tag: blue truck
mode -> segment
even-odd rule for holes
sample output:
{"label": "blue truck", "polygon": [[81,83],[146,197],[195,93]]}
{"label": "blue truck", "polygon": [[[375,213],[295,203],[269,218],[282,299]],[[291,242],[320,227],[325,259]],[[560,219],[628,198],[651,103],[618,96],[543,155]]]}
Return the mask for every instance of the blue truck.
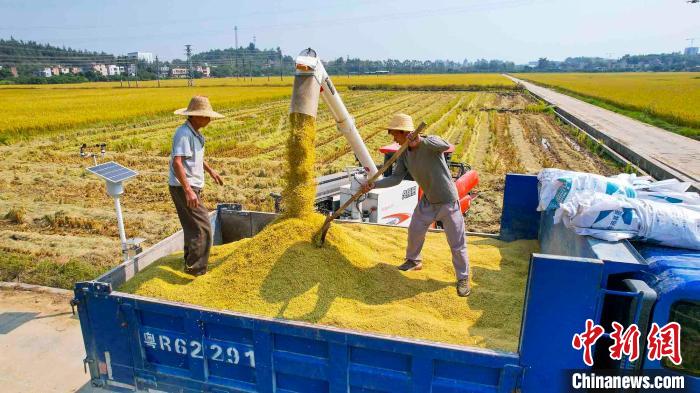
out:
{"label": "blue truck", "polygon": [[[506,352],[416,340],[206,308],[118,292],[117,288],[158,258],[182,249],[182,233],[177,233],[94,280],[75,284],[75,303],[77,307],[86,351],[85,365],[94,385],[115,391],[186,392],[501,392],[543,393],[574,391],[576,372],[658,376],[683,379],[684,391],[700,392],[700,252],[621,242],[607,242],[576,234],[553,221],[551,212],[537,212],[537,180],[536,176],[508,174],[505,180],[500,239],[539,239],[540,251],[530,255],[523,310],[520,335],[517,352]],[[215,230],[215,243],[225,243],[254,235],[276,216],[271,213],[245,211],[221,204],[212,218]],[[653,323],[661,327],[676,321],[682,326],[680,345],[683,361],[680,366],[665,360],[648,360],[646,336]],[[610,322],[639,326],[641,356],[633,361],[625,354],[618,360],[610,359]],[[572,337],[584,331],[587,319],[605,327],[605,332],[592,348],[593,366],[585,365],[581,351],[573,348]]]}

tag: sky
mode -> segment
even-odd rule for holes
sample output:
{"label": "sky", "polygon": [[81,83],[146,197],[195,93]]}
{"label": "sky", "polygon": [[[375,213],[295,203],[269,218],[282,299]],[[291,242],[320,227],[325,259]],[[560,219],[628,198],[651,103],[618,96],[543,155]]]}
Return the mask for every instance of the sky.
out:
{"label": "sky", "polygon": [[136,51],[151,52],[163,59],[184,58],[184,44],[191,44],[195,53],[211,49],[233,47],[235,41],[234,26],[238,26],[238,46],[245,46],[255,38],[258,48],[281,48],[284,54],[296,55],[302,48],[313,47],[324,60],[347,56],[365,59],[474,60],[482,58],[509,60],[521,65],[544,56],[553,61],[575,56],[619,57],[626,54],[665,53],[683,50],[689,43],[686,38],[697,37],[696,46],[700,43],[700,4],[690,4],[683,0],[436,0],[332,1],[309,0],[305,2],[269,0],[243,1],[176,0],[168,1],[60,1],[38,0],[34,1],[0,0],[0,38],[15,38],[75,48],[102,51],[118,55]]}

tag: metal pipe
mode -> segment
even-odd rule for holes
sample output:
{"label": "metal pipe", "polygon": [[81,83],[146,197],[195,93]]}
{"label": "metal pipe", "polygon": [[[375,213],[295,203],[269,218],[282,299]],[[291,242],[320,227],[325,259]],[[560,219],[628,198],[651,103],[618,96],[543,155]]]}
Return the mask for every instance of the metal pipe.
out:
{"label": "metal pipe", "polygon": [[296,73],[294,80],[293,89],[290,107],[290,113],[302,113],[316,118],[317,114],[318,104],[320,92],[320,84],[313,75],[303,74]]}
{"label": "metal pipe", "polygon": [[[297,87],[297,80],[304,75],[314,79],[320,93],[337,123],[337,128],[346,138],[362,166],[366,168],[371,177],[378,171],[375,164],[355,125],[354,120],[350,115],[339,94],[333,84],[322,63],[314,50],[310,48],[301,52],[296,59],[295,85],[292,100],[292,112],[309,113],[312,108],[306,108],[303,104],[308,103],[309,105],[318,103],[318,95],[313,96],[313,103],[310,97],[294,97],[298,94],[311,96],[311,90],[302,90],[301,86]],[[314,106],[312,116],[316,116],[316,110]],[[295,99],[301,101],[295,105]]]}
{"label": "metal pipe", "polygon": [[128,260],[128,253],[127,244],[122,213],[119,197],[114,197],[117,220],[120,238],[123,257],[125,261]]}
{"label": "metal pipe", "polygon": [[356,127],[354,120],[349,113],[341,98],[339,93],[335,88],[327,73],[321,94],[324,101],[328,106],[333,116],[336,121],[338,130],[344,135],[361,164],[367,169],[369,176],[373,176],[377,171],[377,168],[373,160]]}

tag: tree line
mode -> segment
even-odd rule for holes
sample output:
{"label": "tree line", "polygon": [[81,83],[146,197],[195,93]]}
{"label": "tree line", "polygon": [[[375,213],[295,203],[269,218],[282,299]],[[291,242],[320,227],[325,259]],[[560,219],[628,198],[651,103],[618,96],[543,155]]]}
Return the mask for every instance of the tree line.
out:
{"label": "tree line", "polygon": [[[7,40],[0,38],[0,83],[76,83],[88,81],[110,81],[128,79],[149,80],[168,77],[166,70],[175,67],[188,67],[187,59],[176,59],[156,64],[101,52],[79,50],[11,38]],[[492,73],[515,72],[611,72],[644,71],[700,71],[700,55],[686,55],[679,53],[667,54],[627,55],[617,59],[608,59],[597,57],[570,57],[562,61],[553,61],[545,58],[523,65],[518,65],[511,61],[479,59],[473,61],[433,60],[401,60],[397,59],[369,60],[348,56],[324,61],[328,72],[336,75],[393,73],[398,74],[460,73],[487,72]],[[207,50],[193,55],[190,60],[193,66],[209,66],[212,77],[291,75],[294,71],[294,56],[282,53],[279,47],[272,49],[260,49],[252,43],[245,47]],[[105,76],[88,68],[92,63],[113,64],[125,67],[136,65],[136,75],[117,75]],[[49,77],[35,76],[36,72],[45,67],[59,65],[68,66],[82,66],[83,70],[77,74],[56,75]],[[203,76],[202,72],[193,71],[193,77],[198,78]],[[19,76],[15,77],[10,70],[14,66]]]}

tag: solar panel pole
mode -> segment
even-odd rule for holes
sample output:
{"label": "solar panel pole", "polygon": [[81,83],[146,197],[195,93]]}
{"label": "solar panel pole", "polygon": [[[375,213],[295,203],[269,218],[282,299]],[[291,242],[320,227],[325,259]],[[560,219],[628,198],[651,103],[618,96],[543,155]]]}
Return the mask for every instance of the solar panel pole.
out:
{"label": "solar panel pole", "polygon": [[117,197],[113,197],[114,199],[118,226],[120,238],[122,254],[125,261],[129,259],[129,256],[125,231],[124,227],[124,223],[120,203],[120,199],[117,195]]}
{"label": "solar panel pole", "polygon": [[123,183],[121,182],[116,182],[106,181],[107,191],[108,194],[113,197],[115,205],[116,215],[120,239],[121,245],[122,254],[125,261],[129,258],[126,236],[125,232],[123,216],[121,207],[120,202],[120,195],[124,192]]}
{"label": "solar panel pole", "polygon": [[[106,186],[107,192],[114,200],[122,253],[125,261],[129,259],[130,248],[132,248],[138,253],[140,250],[139,244],[144,240],[139,238],[127,239],[125,233],[123,216],[120,201],[120,197],[124,192],[123,182],[137,175],[137,173],[114,162],[109,162],[93,167],[87,168],[88,171],[100,177],[106,181]],[[81,153],[84,151],[81,147]]]}

